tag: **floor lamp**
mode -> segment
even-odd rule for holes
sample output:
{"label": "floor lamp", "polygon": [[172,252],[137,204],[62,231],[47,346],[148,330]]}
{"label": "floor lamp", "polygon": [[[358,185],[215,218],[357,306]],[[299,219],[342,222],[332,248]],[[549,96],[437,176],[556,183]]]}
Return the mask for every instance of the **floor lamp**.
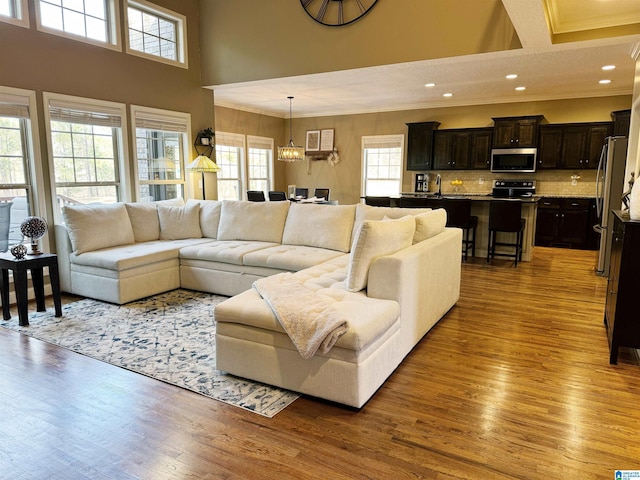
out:
{"label": "floor lamp", "polygon": [[212,160],[208,157],[202,154],[200,154],[187,166],[187,170],[194,172],[201,172],[202,178],[203,200],[206,200],[205,187],[205,172],[217,172],[222,169]]}

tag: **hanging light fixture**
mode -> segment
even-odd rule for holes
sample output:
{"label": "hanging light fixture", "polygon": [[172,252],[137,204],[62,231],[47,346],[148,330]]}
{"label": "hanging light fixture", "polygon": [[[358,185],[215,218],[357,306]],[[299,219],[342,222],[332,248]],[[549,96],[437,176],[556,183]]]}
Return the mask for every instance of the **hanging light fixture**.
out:
{"label": "hanging light fixture", "polygon": [[305,155],[305,151],[303,147],[296,147],[293,141],[292,136],[292,99],[295,97],[289,96],[288,98],[290,102],[290,140],[288,144],[289,145],[278,147],[278,160],[287,162],[291,162],[300,161],[304,159]]}

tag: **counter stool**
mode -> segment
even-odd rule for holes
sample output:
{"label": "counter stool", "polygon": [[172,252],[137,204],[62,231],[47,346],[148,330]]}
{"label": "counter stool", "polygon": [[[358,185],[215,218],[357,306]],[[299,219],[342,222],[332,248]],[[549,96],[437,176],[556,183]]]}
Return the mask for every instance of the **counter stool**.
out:
{"label": "counter stool", "polygon": [[[503,256],[515,258],[515,267],[522,260],[523,240],[523,235],[525,224],[525,219],[521,218],[521,213],[522,203],[518,200],[493,200],[489,202],[489,239],[487,253],[487,262],[497,256]],[[496,242],[496,234],[499,232],[516,233],[516,243]],[[495,246],[502,246],[515,247],[515,254],[495,253]]]}
{"label": "counter stool", "polygon": [[470,249],[473,257],[475,256],[476,238],[476,231],[478,223],[478,217],[471,215],[471,199],[441,199],[441,206],[447,211],[447,226],[460,228],[464,230],[465,234],[463,241],[463,252],[465,262]]}

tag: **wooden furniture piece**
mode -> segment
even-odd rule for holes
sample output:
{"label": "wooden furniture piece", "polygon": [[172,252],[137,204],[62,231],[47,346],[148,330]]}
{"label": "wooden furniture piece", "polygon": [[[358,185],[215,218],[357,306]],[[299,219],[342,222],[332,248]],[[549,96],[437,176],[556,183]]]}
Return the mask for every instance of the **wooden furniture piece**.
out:
{"label": "wooden furniture piece", "polygon": [[537,169],[597,169],[600,155],[606,138],[613,133],[614,122],[591,122],[589,123],[554,124],[540,126],[539,147],[537,162]]}
{"label": "wooden furniture piece", "polygon": [[[514,257],[515,262],[515,267],[522,260],[523,242],[523,234],[525,226],[525,220],[521,217],[522,203],[518,200],[494,200],[489,203],[489,224],[488,228],[489,236],[489,241],[487,251],[487,262],[498,256]],[[515,242],[497,242],[497,232],[516,233],[516,238]],[[515,254],[503,253],[496,253],[496,246],[515,247]]]}
{"label": "wooden furniture piece", "polygon": [[588,198],[570,198],[542,197],[538,203],[536,227],[535,245],[568,248],[588,249],[591,243],[594,222],[592,216],[591,207],[595,205],[595,200]]}
{"label": "wooden furniture piece", "polygon": [[463,129],[435,130],[434,134],[433,170],[466,169],[488,169],[490,165],[490,159],[493,128],[468,128]]}
{"label": "wooden furniture piece", "polygon": [[437,129],[440,124],[439,122],[421,122],[417,123],[408,123],[407,152],[407,170],[412,171],[424,171],[432,169],[433,149],[433,132]]}
{"label": "wooden furniture piece", "polygon": [[17,259],[7,253],[0,255],[0,297],[2,301],[3,318],[8,321],[11,317],[9,303],[9,278],[8,271],[12,269],[14,285],[19,316],[19,326],[28,326],[28,294],[27,273],[30,269],[36,301],[36,308],[38,312],[46,311],[45,302],[43,272],[43,267],[48,267],[53,296],[56,317],[62,316],[61,296],[58,270],[57,255],[53,254],[44,254],[36,256],[28,256],[22,259]]}
{"label": "wooden furniture piece", "polygon": [[385,196],[366,196],[364,197],[366,205],[384,207],[392,207],[392,201],[391,197]]}
{"label": "wooden furniture piece", "polygon": [[611,252],[611,259],[607,290],[604,320],[607,329],[607,333],[610,349],[610,364],[617,364],[618,348],[622,346],[634,348],[640,348],[640,318],[638,314],[637,289],[640,276],[640,221],[633,221],[619,211],[614,211],[613,238]]}
{"label": "wooden furniture piece", "polygon": [[493,118],[494,122],[493,145],[494,148],[511,148],[534,147],[538,147],[538,129],[540,124],[544,117],[540,115],[533,116],[513,117],[505,117]]}

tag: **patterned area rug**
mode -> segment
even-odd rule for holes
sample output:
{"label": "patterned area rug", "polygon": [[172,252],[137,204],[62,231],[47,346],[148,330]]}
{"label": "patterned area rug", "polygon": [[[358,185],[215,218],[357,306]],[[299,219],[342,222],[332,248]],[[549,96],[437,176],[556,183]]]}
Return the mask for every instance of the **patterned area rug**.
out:
{"label": "patterned area rug", "polygon": [[29,312],[29,327],[19,327],[17,316],[8,321],[0,321],[1,326],[135,372],[178,386],[267,417],[272,417],[300,396],[296,393],[232,376],[216,370],[214,306],[226,297],[184,290],[176,290],[120,306],[89,299],[84,299],[63,306],[63,317],[55,318],[53,308],[43,312]]}

